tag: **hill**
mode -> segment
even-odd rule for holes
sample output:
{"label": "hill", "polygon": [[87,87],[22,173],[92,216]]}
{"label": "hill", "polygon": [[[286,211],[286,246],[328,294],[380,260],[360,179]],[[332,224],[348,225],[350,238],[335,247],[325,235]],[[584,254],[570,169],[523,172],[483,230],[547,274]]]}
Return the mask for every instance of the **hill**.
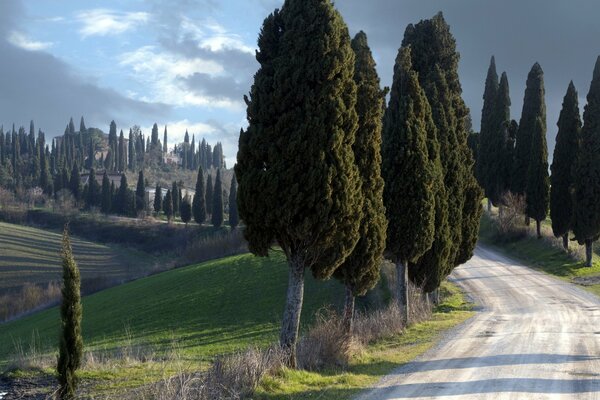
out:
{"label": "hill", "polygon": [[[175,337],[183,355],[206,361],[215,355],[245,348],[250,344],[263,345],[276,341],[285,298],[287,283],[287,267],[282,252],[274,252],[270,258],[258,258],[248,254],[224,258],[166,272],[115,287],[83,298],[83,336],[87,350],[114,350],[124,346],[152,347],[158,353],[171,349]],[[42,352],[52,352],[56,350],[59,327],[58,308],[53,308],[4,325],[0,331],[0,365],[6,365],[18,342],[27,348],[32,335],[38,337],[36,345]],[[343,299],[343,287],[335,281],[318,282],[307,276],[303,316],[306,324],[316,310],[326,304],[340,304]]]}

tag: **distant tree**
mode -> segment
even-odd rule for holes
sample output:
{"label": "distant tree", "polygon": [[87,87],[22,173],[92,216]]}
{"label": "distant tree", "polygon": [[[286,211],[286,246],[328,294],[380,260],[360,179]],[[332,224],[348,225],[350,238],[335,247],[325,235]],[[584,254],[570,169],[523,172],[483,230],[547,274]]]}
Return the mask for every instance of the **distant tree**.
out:
{"label": "distant tree", "polygon": [[171,194],[172,198],[173,210],[173,214],[174,216],[179,215],[180,209],[180,193],[178,185],[176,181],[175,180],[172,184]]}
{"label": "distant tree", "polygon": [[587,97],[587,104],[584,109],[583,118],[583,126],[581,134],[582,140],[576,164],[574,179],[573,210],[573,232],[576,240],[586,248],[586,266],[592,267],[593,242],[600,238],[600,150],[600,128],[600,71],[600,56],[596,62],[590,87]]}
{"label": "distant tree", "polygon": [[213,190],[213,202],[211,219],[212,225],[216,228],[221,227],[224,218],[223,205],[223,192],[221,178],[221,170],[217,168],[217,173],[215,183]]}
{"label": "distant tree", "polygon": [[150,142],[152,150],[156,148],[158,146],[159,138],[158,127],[156,123],[153,124],[151,135],[151,142]]}
{"label": "distant tree", "polygon": [[100,192],[101,188],[96,179],[96,174],[94,168],[92,168],[89,174],[88,187],[89,185],[86,200],[87,207],[90,208],[97,206],[100,202]]}
{"label": "distant tree", "polygon": [[259,38],[256,58],[260,65],[250,93],[250,98],[246,100],[249,125],[246,131],[241,131],[235,171],[238,182],[238,206],[250,249],[255,255],[266,256],[275,241],[283,250],[289,265],[289,282],[280,338],[280,346],[287,351],[287,365],[296,368],[296,347],[303,299],[305,270],[309,268],[317,279],[328,279],[352,251],[358,241],[362,202],[359,174],[352,149],[358,124],[356,109],[356,85],[353,79],[355,58],[350,43],[350,36],[342,17],[330,1],[302,0],[286,0],[280,12],[276,11],[265,19]]}
{"label": "distant tree", "polygon": [[145,184],[143,170],[140,170],[139,172],[135,195],[136,199],[136,211],[140,212],[146,209],[145,200],[146,195],[145,188]]}
{"label": "distant tree", "polygon": [[167,128],[166,124],[164,129],[163,146],[163,153],[167,154],[168,150],[168,139]]}
{"label": "distant tree", "polygon": [[157,216],[162,210],[162,199],[163,201],[162,194],[162,188],[157,183],[155,190],[155,194],[153,208],[154,206],[154,212],[155,212]]}
{"label": "distant tree", "polygon": [[181,208],[180,212],[181,216],[181,220],[187,225],[190,220],[191,220],[192,214],[192,210],[189,197],[187,194],[182,201],[181,204]]}
{"label": "distant tree", "polygon": [[123,172],[126,170],[127,162],[127,153],[123,131],[121,130],[120,132],[118,144],[118,160],[117,169],[119,172]]}
{"label": "distant tree", "polygon": [[204,188],[204,182],[203,171],[202,166],[199,166],[198,171],[197,179],[195,189],[195,194],[193,200],[192,208],[193,212],[193,216],[196,223],[201,225],[206,219],[206,206]]}
{"label": "distant tree", "polygon": [[206,214],[211,215],[212,215],[213,197],[213,190],[212,177],[210,171],[208,174],[206,186],[205,198],[206,210]]}
{"label": "distant tree", "polygon": [[78,381],[76,371],[81,365],[83,350],[83,341],[81,331],[82,310],[80,288],[80,273],[73,256],[68,230],[65,225],[62,242],[62,258],[63,276],[62,299],[60,310],[61,320],[61,331],[59,353],[57,368],[59,384],[60,384],[59,394],[60,400],[74,400]]}
{"label": "distant tree", "polygon": [[132,171],[134,171],[136,166],[137,156],[136,157],[135,141],[135,137],[133,133],[133,131],[130,127],[128,146],[128,169]]}
{"label": "distant tree", "polygon": [[381,159],[382,125],[384,93],[381,89],[379,77],[376,70],[376,65],[369,47],[366,34],[360,31],[350,43],[356,57],[355,63],[354,80],[357,86],[357,98],[356,109],[358,116],[358,128],[353,148],[354,158],[359,171],[361,182],[361,193],[364,200],[359,230],[359,239],[352,252],[335,272],[334,276],[345,285],[344,325],[347,334],[352,334],[355,303],[355,296],[364,294],[378,282],[380,275],[380,267],[385,246],[387,223],[383,201],[383,193],[384,181],[381,175]]}
{"label": "distant tree", "polygon": [[172,219],[174,214],[173,211],[173,202],[172,197],[171,190],[167,190],[163,203],[163,210],[168,219],[169,223]]}
{"label": "distant tree", "polygon": [[568,234],[571,228],[573,218],[572,189],[574,182],[574,168],[578,153],[581,139],[581,120],[578,102],[578,95],[572,80],[563,101],[562,108],[557,125],[558,130],[551,169],[550,214],[554,236],[563,238],[563,247],[568,251]]}
{"label": "distant tree", "polygon": [[87,129],[85,124],[83,116],[80,119],[80,127],[79,132],[82,133],[87,133]]}
{"label": "distant tree", "polygon": [[425,94],[418,81],[418,77],[412,66],[410,47],[402,47],[399,52],[394,70],[394,78],[389,101],[384,120],[382,154],[383,159],[382,171],[385,182],[383,196],[388,223],[386,251],[396,265],[397,281],[397,297],[405,322],[409,319],[408,274],[409,262],[415,262],[431,247],[434,240],[435,218],[435,189],[440,185],[441,165],[430,159],[427,144],[428,129],[434,129],[431,111]]}
{"label": "distant tree", "polygon": [[239,225],[239,215],[237,205],[237,181],[234,173],[232,177],[231,182],[229,196],[229,224],[233,230]]}
{"label": "distant tree", "polygon": [[129,215],[129,207],[128,190],[129,192],[126,176],[125,174],[122,174],[120,184],[117,195],[116,210],[119,214],[124,215]]}
{"label": "distant tree", "polygon": [[109,213],[112,207],[111,203],[112,201],[112,196],[110,182],[106,170],[103,176],[102,184],[101,205],[101,212],[105,213],[105,214]]}
{"label": "distant tree", "polygon": [[77,162],[74,162],[72,170],[70,179],[68,185],[73,195],[76,202],[80,202],[78,201],[81,200],[81,180],[80,176],[79,169]]}

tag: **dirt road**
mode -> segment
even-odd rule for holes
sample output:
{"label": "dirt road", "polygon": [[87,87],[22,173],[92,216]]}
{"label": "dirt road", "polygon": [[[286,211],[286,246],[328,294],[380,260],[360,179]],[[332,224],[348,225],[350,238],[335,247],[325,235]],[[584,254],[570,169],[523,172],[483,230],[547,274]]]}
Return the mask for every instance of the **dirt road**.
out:
{"label": "dirt road", "polygon": [[383,379],[376,388],[359,396],[359,400],[405,399],[600,399],[600,299],[572,285],[527,268],[488,249],[478,248],[472,260],[455,270],[452,277],[473,299],[482,310],[465,324],[450,332],[439,345],[412,363],[405,365]]}

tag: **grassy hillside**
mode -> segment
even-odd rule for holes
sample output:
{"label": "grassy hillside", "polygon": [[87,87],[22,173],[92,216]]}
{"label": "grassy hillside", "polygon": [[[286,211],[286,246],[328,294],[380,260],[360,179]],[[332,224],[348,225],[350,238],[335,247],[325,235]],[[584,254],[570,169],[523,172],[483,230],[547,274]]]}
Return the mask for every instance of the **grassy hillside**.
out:
{"label": "grassy hillside", "polygon": [[[248,254],[226,258],[166,272],[106,290],[87,297],[83,300],[83,332],[86,349],[108,350],[127,345],[151,346],[159,351],[170,349],[175,338],[183,356],[207,360],[217,354],[245,348],[250,344],[262,345],[276,341],[285,298],[287,283],[287,268],[282,252],[274,252],[270,258],[258,258]],[[54,308],[2,326],[0,330],[0,364],[6,364],[15,349],[15,342],[21,341],[26,348],[33,333],[39,338],[38,345],[44,351],[53,351],[57,344],[59,324],[58,310]],[[324,304],[339,304],[343,297],[342,286],[335,281],[317,282],[307,276],[303,314],[305,320]]]}
{"label": "grassy hillside", "polygon": [[[7,290],[17,288],[26,283],[44,283],[55,280],[60,280],[62,272],[59,255],[61,240],[61,235],[54,232],[0,222],[0,294]],[[73,238],[72,242],[75,255],[81,270],[83,279],[92,279],[97,278],[113,281],[125,280],[133,276],[139,276],[140,272],[151,267],[152,259],[143,253],[105,246]]]}

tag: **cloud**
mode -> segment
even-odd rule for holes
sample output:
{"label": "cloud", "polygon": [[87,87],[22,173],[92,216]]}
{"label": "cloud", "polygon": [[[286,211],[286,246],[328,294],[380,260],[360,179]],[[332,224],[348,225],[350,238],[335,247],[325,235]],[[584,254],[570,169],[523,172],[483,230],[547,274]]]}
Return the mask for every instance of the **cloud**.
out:
{"label": "cloud", "polygon": [[23,49],[31,51],[35,51],[44,50],[52,47],[53,43],[51,42],[47,42],[35,41],[30,39],[22,33],[17,31],[12,31],[7,38],[8,42],[14,45]]}
{"label": "cloud", "polygon": [[150,14],[146,12],[122,12],[106,9],[93,9],[77,12],[75,18],[83,25],[79,31],[83,38],[91,36],[99,36],[118,35],[133,29],[138,26],[147,23],[150,18]]}

